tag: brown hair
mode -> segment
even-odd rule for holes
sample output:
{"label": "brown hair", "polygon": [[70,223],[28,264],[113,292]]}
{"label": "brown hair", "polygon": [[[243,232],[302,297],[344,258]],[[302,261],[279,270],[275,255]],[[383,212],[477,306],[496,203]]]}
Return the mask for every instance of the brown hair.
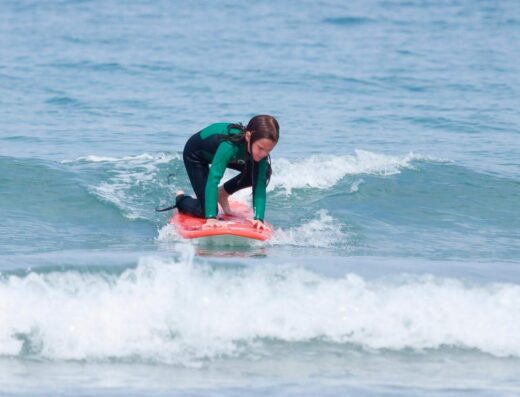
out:
{"label": "brown hair", "polygon": [[276,143],[278,142],[279,138],[279,124],[275,118],[269,115],[257,115],[252,118],[249,122],[245,130],[251,132],[251,145],[256,141],[263,138],[266,138]]}
{"label": "brown hair", "polygon": [[[252,118],[245,128],[241,123],[235,124],[231,124],[228,126],[228,130],[229,135],[225,139],[237,144],[244,139],[245,133],[247,131],[251,132],[250,146],[259,139],[266,138],[276,143],[279,141],[279,125],[277,121],[273,116],[267,115],[257,115]],[[237,129],[241,131],[239,134],[229,134],[230,129]]]}

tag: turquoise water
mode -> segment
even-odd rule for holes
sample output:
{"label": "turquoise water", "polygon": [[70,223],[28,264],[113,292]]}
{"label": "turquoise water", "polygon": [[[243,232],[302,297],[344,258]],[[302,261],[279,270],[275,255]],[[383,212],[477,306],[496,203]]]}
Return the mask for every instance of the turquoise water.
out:
{"label": "turquoise water", "polygon": [[[329,0],[290,2],[261,1],[167,2],[70,1],[3,1],[0,5],[0,363],[0,394],[18,396],[51,395],[313,396],[520,395],[520,60],[520,3],[512,1],[359,1],[343,4]],[[182,241],[168,224],[168,214],[154,212],[156,206],[171,203],[175,189],[191,190],[180,158],[184,143],[189,136],[214,121],[247,122],[252,115],[273,113],[281,124],[281,141],[272,154],[273,169],[266,216],[276,229],[270,243]],[[250,200],[249,192],[239,192],[238,200]]]}

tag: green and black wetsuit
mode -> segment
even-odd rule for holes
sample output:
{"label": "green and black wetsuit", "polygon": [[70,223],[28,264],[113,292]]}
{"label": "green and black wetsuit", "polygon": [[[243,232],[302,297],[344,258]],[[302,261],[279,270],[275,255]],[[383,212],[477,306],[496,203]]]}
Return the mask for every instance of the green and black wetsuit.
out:
{"label": "green and black wetsuit", "polygon": [[271,173],[271,169],[266,157],[258,162],[254,162],[248,150],[245,140],[235,143],[225,139],[231,134],[237,134],[243,132],[239,129],[230,128],[231,123],[215,123],[193,135],[186,143],[183,154],[184,163],[191,183],[197,198],[184,195],[177,198],[177,207],[180,212],[189,214],[193,216],[207,218],[216,218],[218,211],[218,185],[227,167],[241,172],[225,183],[223,187],[228,194],[232,194],[241,189],[252,186],[255,180],[253,199],[254,219],[263,220],[265,211],[266,193],[266,182]]}

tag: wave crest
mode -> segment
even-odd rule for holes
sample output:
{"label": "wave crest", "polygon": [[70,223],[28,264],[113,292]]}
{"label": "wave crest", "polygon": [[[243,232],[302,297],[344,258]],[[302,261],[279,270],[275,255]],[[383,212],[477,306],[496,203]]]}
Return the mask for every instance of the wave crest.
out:
{"label": "wave crest", "polygon": [[299,161],[291,162],[282,158],[273,162],[273,175],[270,186],[270,190],[278,188],[283,190],[286,194],[290,194],[293,189],[306,188],[327,189],[333,187],[344,177],[350,175],[370,174],[375,175],[390,175],[398,173],[403,169],[412,167],[412,162],[423,158],[412,153],[402,156],[393,156],[375,153],[363,150],[355,150],[355,155],[336,156],[332,155],[328,156],[322,155],[309,157]]}
{"label": "wave crest", "polygon": [[251,268],[214,268],[192,264],[192,251],[187,250],[180,259],[142,258],[135,269],[129,269],[119,275],[68,271],[44,274],[30,273],[25,276],[5,275],[0,278],[0,355],[14,356],[27,355],[52,359],[132,359],[189,365],[197,362],[244,354],[260,348],[268,352],[269,341],[276,340],[284,343],[309,342],[308,348],[319,349],[319,341],[340,344],[352,344],[371,349],[411,350],[434,349],[444,346],[474,349],[498,356],[520,356],[520,342],[515,331],[520,325],[520,286],[507,284],[468,285],[456,280],[427,276],[375,281],[366,280],[355,274],[349,274],[341,278],[329,278],[297,266],[259,266]]}

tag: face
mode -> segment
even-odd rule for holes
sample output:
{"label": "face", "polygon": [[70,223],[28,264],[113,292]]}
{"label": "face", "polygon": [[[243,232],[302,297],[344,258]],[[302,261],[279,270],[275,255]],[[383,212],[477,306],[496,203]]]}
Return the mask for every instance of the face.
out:
{"label": "face", "polygon": [[[251,149],[253,159],[257,162],[268,156],[271,151],[273,150],[277,143],[267,138],[261,138],[253,143]],[[250,136],[246,135],[246,139],[249,144]]]}

